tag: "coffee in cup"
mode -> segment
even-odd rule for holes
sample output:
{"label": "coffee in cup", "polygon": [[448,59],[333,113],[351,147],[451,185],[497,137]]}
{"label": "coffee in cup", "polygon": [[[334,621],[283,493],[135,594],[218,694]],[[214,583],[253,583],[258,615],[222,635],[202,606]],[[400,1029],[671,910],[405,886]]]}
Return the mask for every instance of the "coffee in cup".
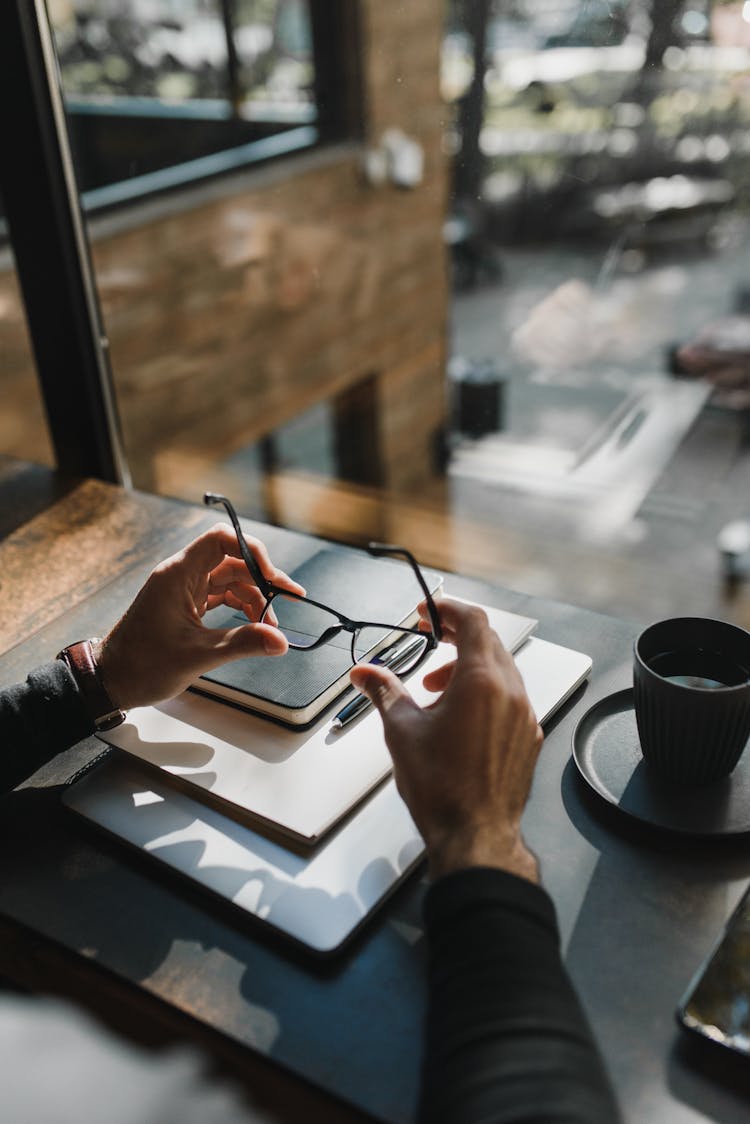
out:
{"label": "coffee in cup", "polygon": [[740,627],[708,618],[683,617],[659,621],[645,629],[634,643],[634,697],[637,726],[644,760],[667,782],[688,785],[706,785],[729,775],[738,763],[750,737],[750,633]]}

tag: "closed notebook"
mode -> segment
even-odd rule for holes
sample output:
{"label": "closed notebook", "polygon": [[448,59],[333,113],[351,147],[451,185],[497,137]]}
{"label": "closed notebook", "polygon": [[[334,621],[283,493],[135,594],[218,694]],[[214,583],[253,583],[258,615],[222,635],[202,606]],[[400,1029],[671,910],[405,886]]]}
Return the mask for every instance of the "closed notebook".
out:
{"label": "closed notebook", "polygon": [[[321,647],[309,652],[290,649],[283,657],[256,657],[229,663],[196,679],[193,689],[297,728],[307,727],[345,692],[350,692],[349,673],[352,665],[350,633],[343,632]],[[304,586],[310,598],[328,605],[350,618],[413,627],[417,622],[417,606],[424,597],[410,565],[399,561],[374,557],[351,548],[325,546],[294,570],[292,576]],[[336,621],[305,603],[276,597],[274,607],[280,626],[292,641],[307,643]],[[211,627],[232,627],[248,622],[242,613],[222,606],[205,615],[205,623]],[[422,569],[431,593],[437,593],[443,581],[440,573]],[[382,642],[388,633],[374,632],[373,643]]]}

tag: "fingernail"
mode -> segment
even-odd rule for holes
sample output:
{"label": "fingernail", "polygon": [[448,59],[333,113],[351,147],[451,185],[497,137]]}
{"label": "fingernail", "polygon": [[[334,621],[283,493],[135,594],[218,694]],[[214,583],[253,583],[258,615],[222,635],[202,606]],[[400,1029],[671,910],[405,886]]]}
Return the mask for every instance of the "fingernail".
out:
{"label": "fingernail", "polygon": [[287,649],[287,643],[282,633],[277,631],[271,632],[264,632],[263,643],[265,652],[269,655],[276,655],[285,653]]}
{"label": "fingernail", "polygon": [[350,673],[350,681],[357,691],[363,694],[369,694],[367,688],[367,681],[366,676],[358,676],[360,675]]}

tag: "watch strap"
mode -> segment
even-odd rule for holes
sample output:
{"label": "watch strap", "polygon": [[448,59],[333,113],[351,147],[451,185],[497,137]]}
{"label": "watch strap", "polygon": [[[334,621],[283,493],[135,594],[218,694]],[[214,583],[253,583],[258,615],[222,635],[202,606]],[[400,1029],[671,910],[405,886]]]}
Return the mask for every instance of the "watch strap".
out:
{"label": "watch strap", "polygon": [[63,649],[56,657],[66,663],[75,679],[87,710],[97,731],[105,731],[113,728],[125,721],[126,714],[113,703],[101,679],[92,646],[100,641],[96,638],[77,642]]}

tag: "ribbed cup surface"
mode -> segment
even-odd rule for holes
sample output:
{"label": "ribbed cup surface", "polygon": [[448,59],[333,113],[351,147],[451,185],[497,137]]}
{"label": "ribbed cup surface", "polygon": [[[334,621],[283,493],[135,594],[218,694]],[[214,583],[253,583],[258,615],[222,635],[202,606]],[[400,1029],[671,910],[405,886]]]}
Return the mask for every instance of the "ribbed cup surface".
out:
{"label": "ribbed cup surface", "polygon": [[694,700],[677,699],[671,706],[665,708],[663,699],[655,697],[643,684],[635,682],[635,706],[638,731],[644,758],[668,779],[688,784],[706,784],[729,774],[736,766],[746,746],[750,729],[750,701],[734,700],[736,705],[706,706],[704,699]]}
{"label": "ribbed cup surface", "polygon": [[737,764],[750,738],[750,682],[714,689],[688,687],[663,678],[648,666],[647,660],[660,651],[679,651],[681,644],[704,644],[710,650],[730,654],[746,667],[750,665],[750,633],[724,622],[694,618],[679,618],[672,621],[659,622],[643,632],[635,644],[634,675],[634,701],[638,732],[644,759],[667,780],[681,784],[706,785],[730,774]]}

